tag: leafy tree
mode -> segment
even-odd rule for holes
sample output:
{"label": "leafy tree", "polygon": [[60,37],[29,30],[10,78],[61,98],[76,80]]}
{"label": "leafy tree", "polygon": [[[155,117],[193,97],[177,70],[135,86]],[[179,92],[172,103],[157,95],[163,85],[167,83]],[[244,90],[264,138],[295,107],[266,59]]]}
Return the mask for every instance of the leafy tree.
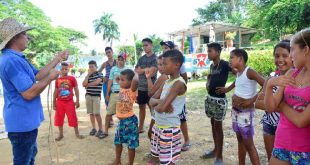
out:
{"label": "leafy tree", "polygon": [[112,46],[113,42],[113,40],[118,40],[120,36],[119,28],[118,27],[117,23],[112,20],[111,18],[113,15],[109,13],[104,13],[104,15],[100,17],[100,18],[93,21],[94,26],[95,30],[95,34],[100,33],[98,34],[102,34],[103,40],[105,40],[108,42],[110,42],[110,46]]}

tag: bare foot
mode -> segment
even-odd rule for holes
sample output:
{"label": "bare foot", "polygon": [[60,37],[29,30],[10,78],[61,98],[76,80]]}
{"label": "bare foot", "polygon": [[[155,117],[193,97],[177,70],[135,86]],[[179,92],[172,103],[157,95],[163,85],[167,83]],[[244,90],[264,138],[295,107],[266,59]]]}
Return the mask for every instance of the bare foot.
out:
{"label": "bare foot", "polygon": [[75,136],[79,139],[84,139],[86,137],[82,135],[77,135]]}
{"label": "bare foot", "polygon": [[63,136],[57,136],[59,137],[55,138],[55,141],[59,141],[63,139],[65,137]]}
{"label": "bare foot", "polygon": [[108,164],[111,165],[121,165],[121,162],[119,162],[113,161],[115,162]]}

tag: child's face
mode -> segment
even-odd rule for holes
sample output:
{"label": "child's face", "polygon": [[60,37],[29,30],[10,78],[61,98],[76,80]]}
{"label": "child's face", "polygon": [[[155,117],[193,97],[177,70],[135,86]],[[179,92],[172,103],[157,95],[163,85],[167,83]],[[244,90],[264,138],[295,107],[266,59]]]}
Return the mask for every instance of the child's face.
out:
{"label": "child's face", "polygon": [[219,55],[218,51],[217,51],[213,48],[209,48],[208,51],[208,59],[211,60],[215,60],[218,56]]}
{"label": "child's face", "polygon": [[171,60],[172,59],[168,57],[164,58],[166,57],[163,57],[163,73],[167,75],[171,75],[177,72],[179,72],[179,68],[180,68],[179,64],[176,63]]}
{"label": "child's face", "polygon": [[130,88],[131,84],[131,82],[132,81],[128,80],[126,75],[120,75],[119,78],[119,83],[120,87],[126,89]]}
{"label": "child's face", "polygon": [[106,51],[105,52],[108,58],[113,58],[113,51],[109,49]]}
{"label": "child's face", "polygon": [[63,76],[67,76],[69,71],[69,67],[67,66],[61,66],[61,75]]}
{"label": "child's face", "polygon": [[296,68],[300,68],[304,67],[307,60],[307,56],[306,58],[305,53],[303,49],[302,50],[298,44],[292,44],[291,47],[290,55],[291,55],[293,63]]}
{"label": "child's face", "polygon": [[163,65],[163,59],[161,58],[162,59],[158,59],[157,62],[158,70],[160,74],[163,74],[163,68],[164,70]]}
{"label": "child's face", "polygon": [[97,69],[96,65],[92,64],[89,65],[89,70],[93,72],[96,72],[97,70]]}
{"label": "child's face", "polygon": [[230,66],[233,68],[238,68],[241,64],[242,58],[235,55],[236,54],[230,53],[230,59],[229,63],[230,61]]}
{"label": "child's face", "polygon": [[281,71],[283,73],[287,72],[287,71],[293,67],[293,62],[291,56],[290,58],[290,54],[288,50],[284,48],[279,47],[277,48],[276,48],[274,56],[274,60],[275,64],[279,71]]}
{"label": "child's face", "polygon": [[151,43],[147,42],[143,42],[143,49],[145,53],[149,53],[153,51],[152,50],[153,48]]}
{"label": "child's face", "polygon": [[123,67],[125,65],[125,61],[124,58],[120,57],[119,57],[117,61],[117,63],[119,67]]}

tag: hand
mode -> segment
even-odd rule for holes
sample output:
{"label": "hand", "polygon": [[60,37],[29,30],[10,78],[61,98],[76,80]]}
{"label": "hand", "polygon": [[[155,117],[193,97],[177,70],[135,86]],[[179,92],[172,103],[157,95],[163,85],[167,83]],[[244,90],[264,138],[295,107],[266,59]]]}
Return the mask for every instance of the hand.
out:
{"label": "hand", "polygon": [[50,71],[48,76],[50,80],[54,80],[57,79],[60,73],[60,72],[54,69],[50,70]]}
{"label": "hand", "polygon": [[278,86],[285,87],[289,85],[294,86],[296,85],[296,83],[294,79],[295,78],[293,78],[289,76],[283,75],[285,76],[281,76],[270,78],[268,81],[268,85],[273,86],[271,87]]}
{"label": "hand", "polygon": [[151,78],[152,76],[152,72],[150,68],[146,68],[145,71],[145,75],[147,79]]}
{"label": "hand", "polygon": [[157,99],[151,98],[149,102],[150,105],[153,109],[155,107],[162,102],[161,100]]}
{"label": "hand", "polygon": [[107,94],[105,99],[108,103],[110,98],[109,94]]}
{"label": "hand", "polygon": [[265,95],[264,92],[262,92],[258,93],[257,101],[258,100],[264,100]]}
{"label": "hand", "polygon": [[92,75],[92,74],[95,72],[90,69],[88,69],[88,76]]}
{"label": "hand", "polygon": [[221,94],[227,93],[228,92],[227,88],[223,87],[216,87],[216,91],[215,89],[216,94],[220,95]]}
{"label": "hand", "polygon": [[66,61],[68,59],[69,53],[66,49],[65,51],[59,52],[56,57],[57,57],[57,59],[64,61]]}
{"label": "hand", "polygon": [[80,106],[80,105],[79,101],[76,101],[75,104],[76,108],[79,108]]}
{"label": "hand", "polygon": [[174,111],[173,107],[171,106],[173,105],[170,105],[167,110],[166,113],[173,113]]}
{"label": "hand", "polygon": [[235,95],[232,97],[232,101],[233,107],[240,108],[248,108],[254,103],[253,99],[244,99],[239,97]]}

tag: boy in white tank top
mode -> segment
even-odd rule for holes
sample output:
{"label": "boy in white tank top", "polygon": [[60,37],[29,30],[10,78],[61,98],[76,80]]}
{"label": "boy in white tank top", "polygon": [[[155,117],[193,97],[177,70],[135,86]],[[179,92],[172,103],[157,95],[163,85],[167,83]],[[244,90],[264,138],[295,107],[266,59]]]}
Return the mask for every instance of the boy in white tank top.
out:
{"label": "boy in white tank top", "polygon": [[[235,81],[232,85],[236,87],[234,95],[232,99],[232,125],[233,129],[236,134],[238,141],[238,150],[239,164],[245,164],[246,151],[247,153],[248,151],[252,165],[256,165],[260,164],[258,154],[254,144],[253,138],[254,134],[254,127],[253,122],[255,109],[254,108],[254,103],[257,97],[257,83],[261,86],[263,86],[265,79],[255,71],[246,65],[248,59],[248,55],[246,51],[242,49],[236,49],[230,52],[230,64],[233,69],[237,70],[237,77]],[[228,88],[231,89],[231,87]]]}
{"label": "boy in white tank top", "polygon": [[181,132],[180,127],[181,123],[179,115],[182,111],[185,104],[186,100],[185,94],[187,89],[185,80],[180,76],[179,71],[182,64],[184,60],[184,58],[181,52],[177,50],[169,50],[163,54],[163,72],[170,77],[159,90],[155,94],[150,101],[150,105],[154,108],[155,112],[154,111],[155,124],[152,129],[151,144],[151,153],[153,158],[147,164],[156,164],[156,158],[162,164],[172,165],[176,163],[180,158],[181,146]]}

